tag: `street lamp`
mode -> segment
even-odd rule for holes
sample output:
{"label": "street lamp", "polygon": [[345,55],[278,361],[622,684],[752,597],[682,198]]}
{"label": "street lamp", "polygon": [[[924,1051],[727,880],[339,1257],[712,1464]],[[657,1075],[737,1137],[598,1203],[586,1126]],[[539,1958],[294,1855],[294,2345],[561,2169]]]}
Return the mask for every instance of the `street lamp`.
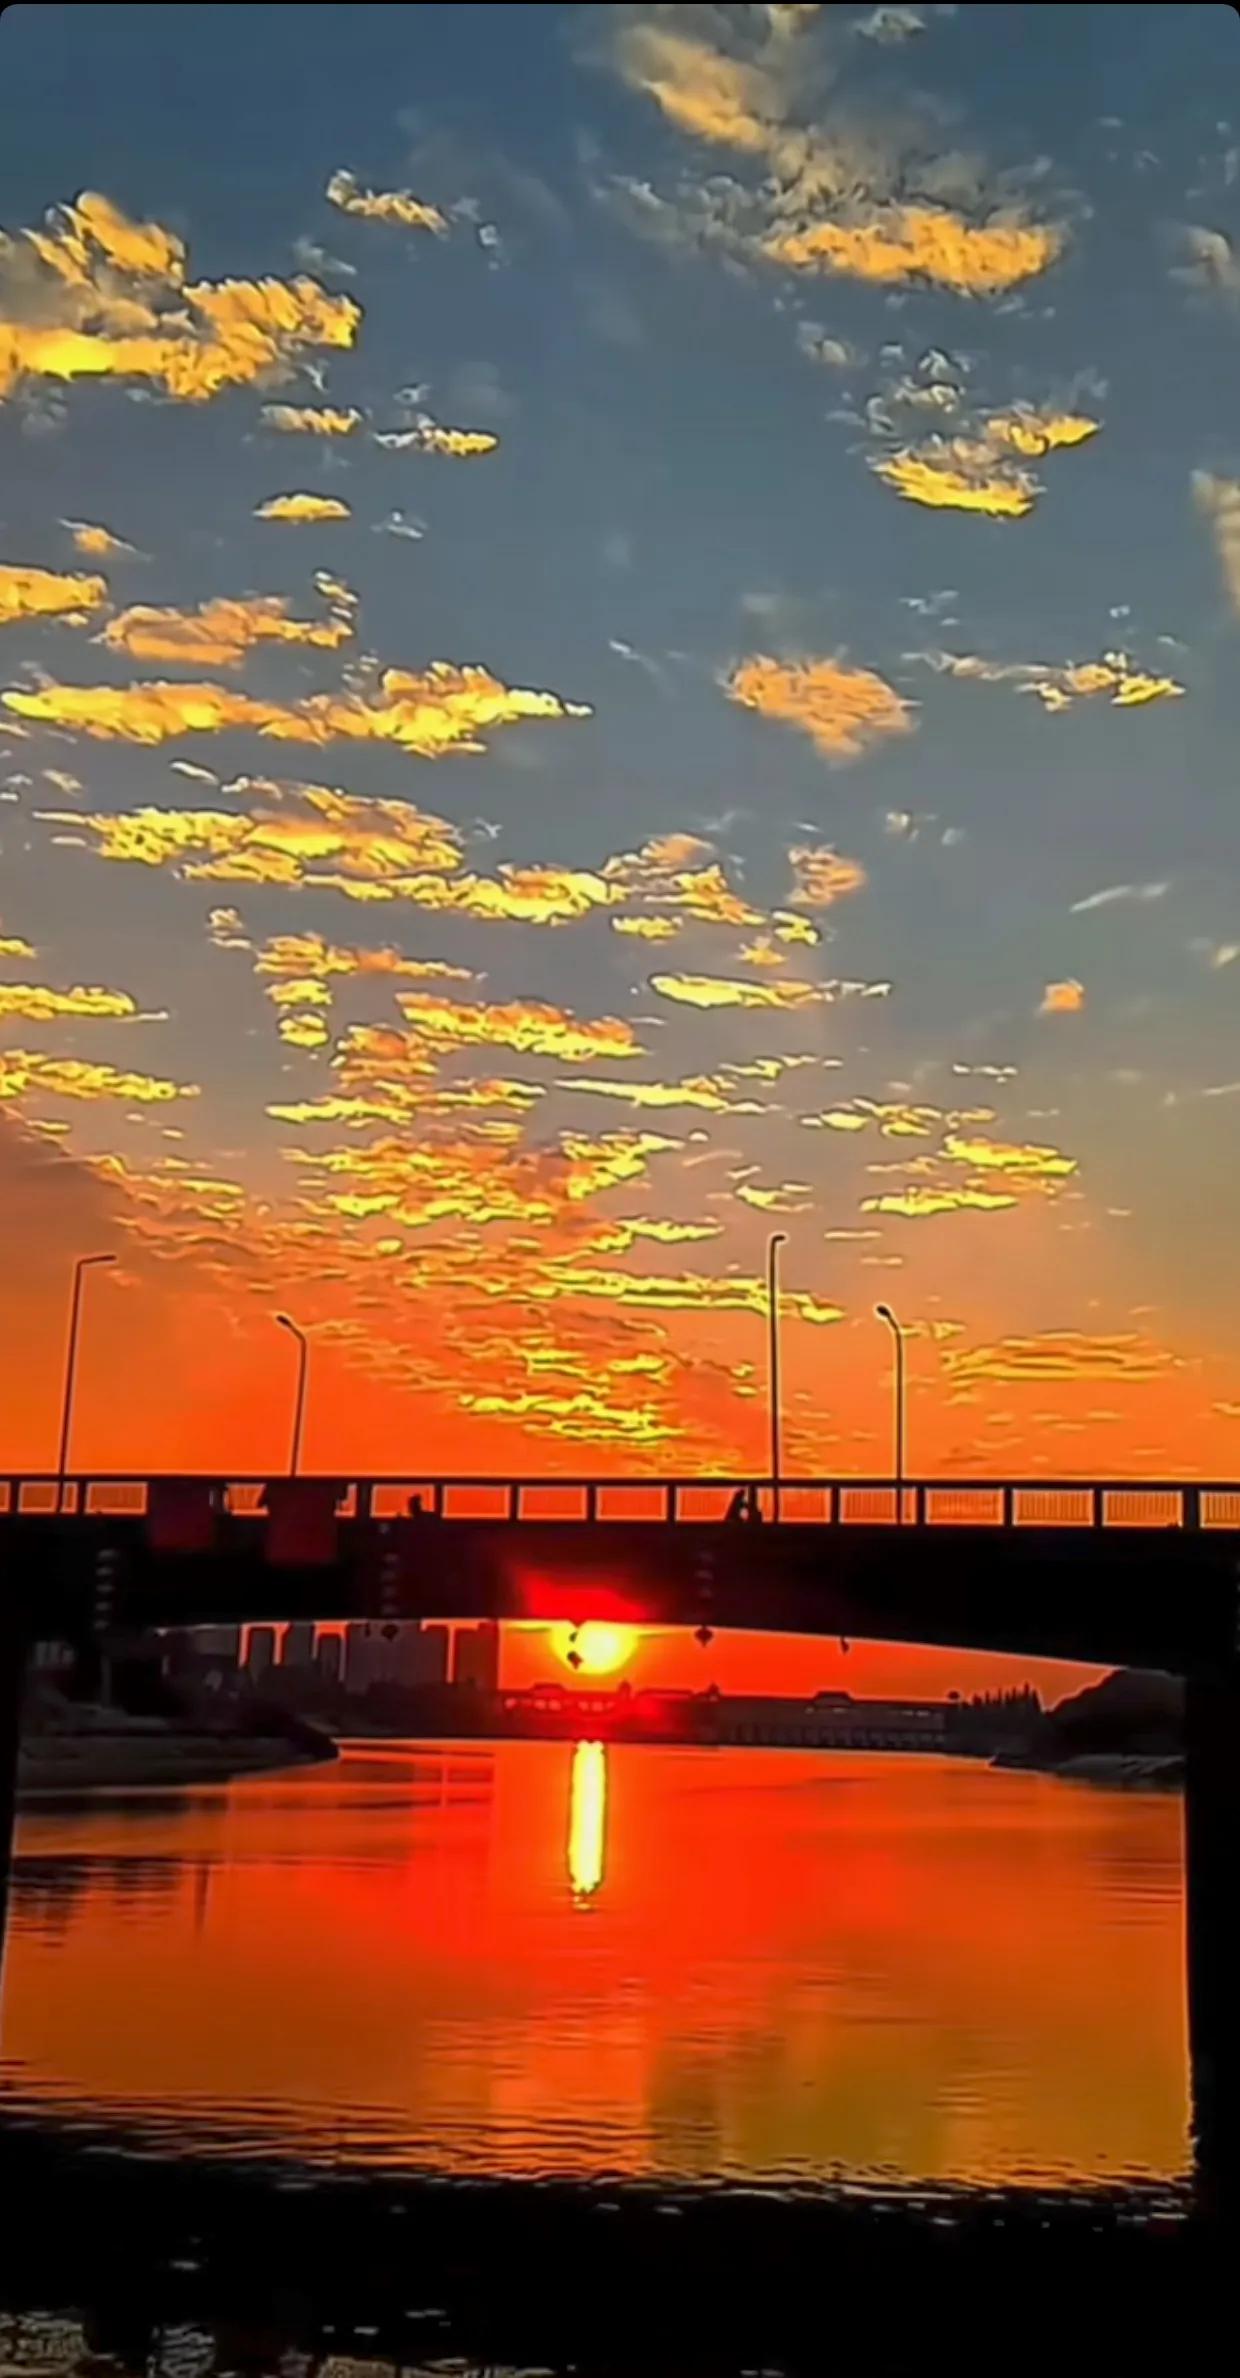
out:
{"label": "street lamp", "polygon": [[780,1516],[781,1455],[781,1405],[778,1258],[779,1249],[786,1243],[787,1234],[777,1230],[769,1236],[767,1252],[768,1374],[770,1449],[770,1475],[773,1504],[773,1519]]}
{"label": "street lamp", "polygon": [[902,1327],[889,1305],[881,1302],[875,1306],[875,1315],[892,1330],[895,1348],[894,1390],[895,1394],[894,1435],[894,1463],[897,1507],[897,1524],[902,1524],[904,1516],[905,1418],[905,1341]]}
{"label": "street lamp", "polygon": [[306,1394],[309,1344],[306,1334],[288,1314],[281,1312],[275,1315],[276,1323],[291,1334],[297,1342],[299,1350],[298,1368],[291,1450],[290,1475],[296,1477],[300,1465]]}
{"label": "street lamp", "polygon": [[118,1258],[111,1252],[85,1255],[75,1261],[66,1364],[63,1387],[59,1452],[57,1471],[58,1480],[56,1505],[58,1512],[64,1509],[75,1390],[83,1285],[86,1271],[92,1267],[113,1265]]}

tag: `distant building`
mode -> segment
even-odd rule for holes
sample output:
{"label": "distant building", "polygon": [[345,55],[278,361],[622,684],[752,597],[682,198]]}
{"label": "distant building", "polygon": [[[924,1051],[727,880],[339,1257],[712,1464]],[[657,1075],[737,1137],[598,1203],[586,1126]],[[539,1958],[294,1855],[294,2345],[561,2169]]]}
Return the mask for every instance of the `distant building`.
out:
{"label": "distant building", "polygon": [[316,1628],[313,1621],[294,1621],[287,1626],[284,1634],[281,1663],[286,1668],[309,1668],[313,1666]]}
{"label": "distant building", "polygon": [[498,1685],[500,1646],[499,1626],[494,1622],[489,1621],[472,1627],[458,1627],[455,1633],[452,1658],[451,1681],[455,1686],[464,1686],[485,1692],[494,1692]]}
{"label": "distant building", "polygon": [[325,1683],[337,1685],[343,1683],[345,1651],[345,1638],[341,1633],[321,1631],[316,1648],[315,1663],[320,1676]]}
{"label": "distant building", "polygon": [[275,1664],[276,1645],[277,1637],[275,1628],[268,1625],[255,1625],[250,1628],[245,1666],[247,1674],[252,1682],[259,1682]]}
{"label": "distant building", "polygon": [[394,1686],[406,1688],[446,1682],[448,1662],[448,1638],[445,1626],[415,1622],[370,1622],[351,1625],[347,1631],[346,1685],[351,1693],[365,1693],[373,1686]]}

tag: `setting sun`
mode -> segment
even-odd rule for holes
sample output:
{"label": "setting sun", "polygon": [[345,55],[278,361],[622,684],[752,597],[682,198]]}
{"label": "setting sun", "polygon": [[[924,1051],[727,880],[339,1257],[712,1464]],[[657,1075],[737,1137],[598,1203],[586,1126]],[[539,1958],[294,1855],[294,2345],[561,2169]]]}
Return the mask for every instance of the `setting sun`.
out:
{"label": "setting sun", "polygon": [[632,1657],[637,1641],[637,1630],[632,1626],[601,1621],[587,1621],[577,1628],[567,1623],[556,1624],[551,1630],[552,1646],[558,1658],[567,1666],[579,1672],[595,1676],[609,1674],[625,1666]]}

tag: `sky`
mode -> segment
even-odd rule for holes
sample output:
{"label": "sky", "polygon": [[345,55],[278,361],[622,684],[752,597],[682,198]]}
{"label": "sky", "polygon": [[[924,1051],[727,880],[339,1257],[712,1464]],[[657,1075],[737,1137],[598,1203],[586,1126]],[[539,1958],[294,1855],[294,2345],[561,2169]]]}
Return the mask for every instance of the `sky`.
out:
{"label": "sky", "polygon": [[0,1258],[9,1356],[0,1385],[8,1465],[54,1464],[72,1260],[115,1253],[87,1282],[72,1460],[81,1466],[263,1468],[286,1460],[296,1350],[273,1316],[289,1310],[311,1339],[306,1466],[380,1473],[745,1475],[767,1465],[765,1246],[780,1230],[787,1472],[882,1476],[891,1464],[891,1303],[908,1334],[910,1471],[925,1476],[1235,1476],[1240,1419],[1231,1199],[1238,1135],[1240,580],[1240,129],[1226,118],[1240,29],[1227,7],[273,8],[15,7],[0,22]]}

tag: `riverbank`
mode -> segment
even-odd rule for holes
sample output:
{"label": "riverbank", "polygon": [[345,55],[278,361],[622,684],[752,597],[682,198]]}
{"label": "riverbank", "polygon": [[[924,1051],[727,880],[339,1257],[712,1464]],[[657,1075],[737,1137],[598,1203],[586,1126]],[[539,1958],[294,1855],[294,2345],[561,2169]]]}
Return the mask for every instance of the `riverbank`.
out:
{"label": "riverbank", "polygon": [[255,1703],[251,1706],[230,1702],[215,1709],[189,1708],[163,1713],[132,1712],[107,1703],[74,1701],[48,1690],[31,1697],[19,1749],[17,1783],[19,1806],[97,1790],[220,1783],[258,1773],[334,1761],[340,1754],[331,1736],[299,1717]]}
{"label": "riverbank", "polygon": [[1183,1791],[1184,1765],[1182,1757],[1172,1754],[1151,1755],[1113,1752],[1084,1753],[1061,1760],[1015,1752],[996,1756],[989,1764],[999,1769],[1045,1773],[1067,1781],[1087,1782],[1108,1789],[1169,1792]]}

